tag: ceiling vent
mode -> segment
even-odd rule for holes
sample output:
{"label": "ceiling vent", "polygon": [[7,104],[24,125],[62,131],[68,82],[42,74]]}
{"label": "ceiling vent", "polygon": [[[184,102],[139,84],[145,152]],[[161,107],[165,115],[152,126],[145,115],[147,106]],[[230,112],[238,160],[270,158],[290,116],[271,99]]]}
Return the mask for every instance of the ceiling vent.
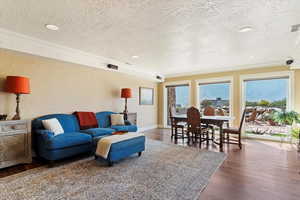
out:
{"label": "ceiling vent", "polygon": [[300,24],[295,24],[297,25],[292,25],[291,28],[291,32],[298,32],[300,29]]}
{"label": "ceiling vent", "polygon": [[107,64],[107,68],[114,70],[118,70],[118,66],[116,65],[111,64]]}

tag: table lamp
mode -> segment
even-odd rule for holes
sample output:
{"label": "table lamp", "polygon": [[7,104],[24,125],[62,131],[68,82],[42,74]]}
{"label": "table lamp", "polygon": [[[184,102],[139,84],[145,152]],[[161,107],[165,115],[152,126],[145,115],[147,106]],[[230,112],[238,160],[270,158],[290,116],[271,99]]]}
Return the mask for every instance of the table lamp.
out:
{"label": "table lamp", "polygon": [[19,110],[20,96],[22,94],[30,94],[30,88],[29,79],[25,77],[15,76],[7,76],[5,86],[5,91],[9,93],[12,93],[16,94],[16,100],[17,104],[16,109],[16,113],[12,120],[20,120],[20,108]]}
{"label": "table lamp", "polygon": [[132,98],[132,92],[130,88],[122,88],[121,91],[121,98],[125,98],[125,108],[123,112],[124,114],[124,119],[127,120],[128,111],[127,108],[127,100],[128,98]]}

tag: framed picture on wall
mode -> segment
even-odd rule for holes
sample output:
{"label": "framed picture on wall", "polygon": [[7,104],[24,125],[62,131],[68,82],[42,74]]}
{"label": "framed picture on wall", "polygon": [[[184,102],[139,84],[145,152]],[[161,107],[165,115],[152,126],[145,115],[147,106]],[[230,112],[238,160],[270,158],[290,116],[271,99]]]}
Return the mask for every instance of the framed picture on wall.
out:
{"label": "framed picture on wall", "polygon": [[139,104],[142,105],[154,105],[154,90],[153,88],[141,87],[139,89]]}

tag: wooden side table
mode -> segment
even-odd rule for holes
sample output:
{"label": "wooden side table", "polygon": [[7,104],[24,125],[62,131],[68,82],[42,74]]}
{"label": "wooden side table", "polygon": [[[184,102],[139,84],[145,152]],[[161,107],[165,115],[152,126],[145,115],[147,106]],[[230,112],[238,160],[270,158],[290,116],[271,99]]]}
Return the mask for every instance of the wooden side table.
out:
{"label": "wooden side table", "polygon": [[32,163],[31,146],[31,134],[29,130],[29,122],[25,120],[14,120],[12,121],[0,121],[0,168],[3,168],[18,164],[25,163]]}

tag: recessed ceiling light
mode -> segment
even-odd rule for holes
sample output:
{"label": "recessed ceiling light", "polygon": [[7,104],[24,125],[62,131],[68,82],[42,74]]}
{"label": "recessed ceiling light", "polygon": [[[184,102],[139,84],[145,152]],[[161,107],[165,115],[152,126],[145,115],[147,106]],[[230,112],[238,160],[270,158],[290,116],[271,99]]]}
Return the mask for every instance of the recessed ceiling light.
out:
{"label": "recessed ceiling light", "polygon": [[59,30],[59,27],[55,25],[50,24],[46,24],[45,26],[47,29],[55,31]]}
{"label": "recessed ceiling light", "polygon": [[134,59],[136,59],[140,57],[136,55],[135,55],[131,57]]}
{"label": "recessed ceiling light", "polygon": [[249,26],[246,26],[241,28],[240,27],[239,32],[241,32],[242,33],[252,31],[253,29],[253,28]]}

